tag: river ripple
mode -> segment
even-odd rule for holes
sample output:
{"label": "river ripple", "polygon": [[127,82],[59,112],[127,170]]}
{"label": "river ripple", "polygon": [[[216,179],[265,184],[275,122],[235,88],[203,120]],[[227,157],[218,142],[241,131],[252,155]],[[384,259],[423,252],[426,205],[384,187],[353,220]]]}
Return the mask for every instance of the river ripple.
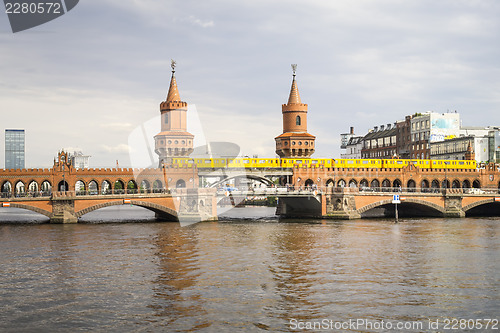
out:
{"label": "river ripple", "polygon": [[[218,222],[203,223],[182,227],[177,223],[152,223],[152,215],[142,210],[117,210],[95,212],[84,224],[68,225],[39,224],[36,218],[23,225],[15,218],[0,212],[0,332],[65,332],[86,331],[109,332],[222,332],[290,331],[290,320],[305,321],[364,319],[394,321],[423,321],[450,318],[498,318],[500,305],[499,283],[500,218],[428,219],[406,219],[397,224],[387,219],[344,221],[280,221],[272,216],[272,210],[263,208],[236,210]],[[99,223],[110,218],[123,223]]]}

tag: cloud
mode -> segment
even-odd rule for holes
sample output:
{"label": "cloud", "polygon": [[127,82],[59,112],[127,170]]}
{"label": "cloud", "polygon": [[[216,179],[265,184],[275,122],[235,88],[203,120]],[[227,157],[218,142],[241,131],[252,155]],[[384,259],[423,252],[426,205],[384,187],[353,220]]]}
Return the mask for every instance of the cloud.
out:
{"label": "cloud", "polygon": [[119,144],[115,146],[109,146],[104,144],[100,146],[105,152],[110,153],[128,153],[130,150],[129,146],[126,144]]}

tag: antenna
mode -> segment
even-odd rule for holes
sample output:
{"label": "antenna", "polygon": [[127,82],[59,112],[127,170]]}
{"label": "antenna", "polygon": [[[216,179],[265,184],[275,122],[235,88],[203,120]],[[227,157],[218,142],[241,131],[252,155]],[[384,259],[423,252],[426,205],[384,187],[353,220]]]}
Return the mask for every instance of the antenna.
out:
{"label": "antenna", "polygon": [[172,72],[175,73],[176,61],[172,59],[171,60],[171,64]]}
{"label": "antenna", "polygon": [[293,76],[297,75],[296,74],[297,64],[291,64],[291,65],[293,72]]}

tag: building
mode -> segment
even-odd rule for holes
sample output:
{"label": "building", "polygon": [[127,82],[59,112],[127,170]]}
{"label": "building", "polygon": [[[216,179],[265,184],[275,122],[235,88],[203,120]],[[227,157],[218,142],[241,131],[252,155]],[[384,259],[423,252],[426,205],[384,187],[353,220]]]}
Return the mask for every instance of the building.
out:
{"label": "building", "polygon": [[500,163],[500,128],[496,128],[494,129],[489,131],[488,138],[489,136],[489,161],[491,162]]}
{"label": "building", "polygon": [[466,160],[470,149],[474,155],[474,159],[479,163],[488,161],[489,157],[489,140],[488,136],[470,136],[465,136],[457,137],[443,141],[435,142],[430,142],[430,158],[437,160]]}
{"label": "building", "polygon": [[415,159],[429,159],[431,154],[429,143],[434,142],[439,142],[459,136],[460,124],[460,117],[458,113],[446,113],[442,114],[429,111],[424,113],[417,113],[413,115],[410,121],[411,123],[411,149],[410,158]]}
{"label": "building", "polygon": [[293,73],[293,78],[288,103],[282,105],[283,129],[283,133],[275,138],[276,150],[276,154],[283,158],[310,158],[315,150],[315,137],[307,132],[307,117],[308,105],[301,103],[300,97],[296,80],[296,65],[292,65]]}
{"label": "building", "polygon": [[393,158],[397,156],[397,147],[396,143],[397,139],[397,127],[390,124],[385,125],[375,126],[368,134],[364,136],[363,141],[363,147],[361,151],[361,158],[365,159],[369,159],[373,158],[378,159],[386,159]]}
{"label": "building", "polygon": [[411,120],[412,116],[406,116],[404,120],[396,122],[397,134],[396,138],[397,154],[398,158],[405,159],[410,159],[411,155]]}
{"label": "building", "polygon": [[25,129],[5,129],[5,169],[25,169]]}
{"label": "building", "polygon": [[361,157],[361,152],[363,148],[363,137],[359,136],[355,136],[350,138],[349,142],[345,145],[345,151],[341,154],[341,158],[346,159],[360,159]]}
{"label": "building", "polygon": [[185,157],[190,155],[193,151],[193,141],[194,137],[191,133],[187,132],[187,111],[188,103],[181,101],[175,77],[175,71],[176,63],[172,60],[171,66],[172,68],[172,74],[169,89],[166,100],[160,104],[161,120],[161,132],[154,137],[155,141],[155,151],[159,156],[159,167],[165,164],[171,164],[173,157]]}
{"label": "building", "polygon": [[69,157],[72,165],[77,169],[84,169],[89,168],[89,161],[90,155],[83,155],[83,151],[73,151],[75,152],[69,154]]}

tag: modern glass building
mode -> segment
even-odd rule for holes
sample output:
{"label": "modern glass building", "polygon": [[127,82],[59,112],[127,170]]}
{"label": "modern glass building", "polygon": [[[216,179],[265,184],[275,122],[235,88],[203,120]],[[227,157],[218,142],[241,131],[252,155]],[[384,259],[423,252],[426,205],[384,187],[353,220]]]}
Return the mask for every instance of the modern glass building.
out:
{"label": "modern glass building", "polygon": [[5,129],[5,169],[21,169],[25,168],[25,129]]}

